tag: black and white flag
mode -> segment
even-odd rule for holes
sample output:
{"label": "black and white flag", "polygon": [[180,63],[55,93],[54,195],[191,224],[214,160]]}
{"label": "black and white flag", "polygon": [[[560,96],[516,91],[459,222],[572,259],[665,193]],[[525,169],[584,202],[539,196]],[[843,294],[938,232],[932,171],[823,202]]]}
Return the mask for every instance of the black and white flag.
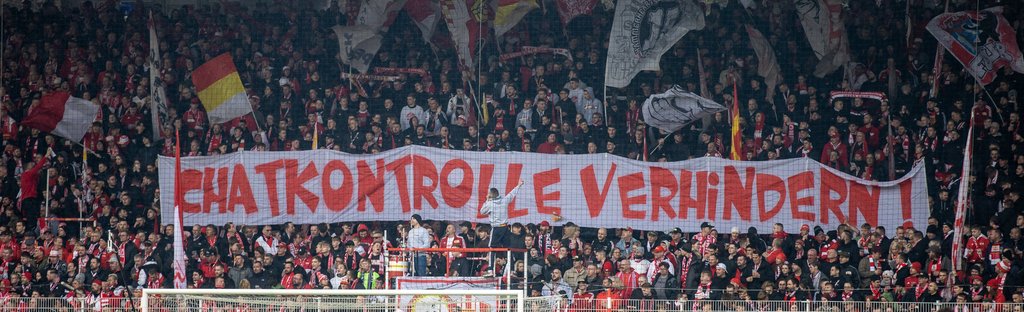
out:
{"label": "black and white flag", "polygon": [[168,122],[168,99],[166,95],[165,86],[160,73],[162,57],[159,48],[159,40],[157,35],[155,22],[151,11],[148,23],[149,39],[149,75],[150,85],[149,94],[151,119],[151,129],[152,138],[154,142],[160,139],[164,136],[163,132],[165,123]]}
{"label": "black and white flag", "polygon": [[680,86],[675,86],[664,93],[651,95],[643,104],[642,109],[643,118],[646,124],[668,132],[674,132],[701,118],[726,110],[723,105],[683,90]]}
{"label": "black and white flag", "polygon": [[369,67],[381,45],[382,37],[377,30],[368,26],[360,25],[354,26],[335,26],[332,28],[337,36],[339,44],[339,56],[342,62],[364,74],[368,71]]}
{"label": "black and white flag", "polygon": [[692,0],[619,0],[617,6],[609,40],[608,56],[606,64],[605,85],[617,88],[626,87],[637,73],[644,70],[659,70],[660,57],[666,52],[689,31],[704,29],[705,23],[703,11],[699,5]]}

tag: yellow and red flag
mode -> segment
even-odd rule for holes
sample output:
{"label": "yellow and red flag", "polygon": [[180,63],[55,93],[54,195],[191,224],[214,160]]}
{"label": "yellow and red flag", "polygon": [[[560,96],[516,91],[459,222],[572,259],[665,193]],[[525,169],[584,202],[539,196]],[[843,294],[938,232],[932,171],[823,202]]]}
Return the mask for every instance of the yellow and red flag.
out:
{"label": "yellow and red flag", "polygon": [[206,62],[192,72],[192,80],[199,98],[206,111],[211,124],[219,124],[252,112],[251,106],[237,70],[229,53],[224,53]]}
{"label": "yellow and red flag", "polygon": [[741,119],[738,101],[737,82],[734,82],[733,87],[733,104],[730,111],[731,129],[731,137],[730,159],[735,160],[743,160],[742,145],[743,147],[742,135],[740,127],[740,121]]}

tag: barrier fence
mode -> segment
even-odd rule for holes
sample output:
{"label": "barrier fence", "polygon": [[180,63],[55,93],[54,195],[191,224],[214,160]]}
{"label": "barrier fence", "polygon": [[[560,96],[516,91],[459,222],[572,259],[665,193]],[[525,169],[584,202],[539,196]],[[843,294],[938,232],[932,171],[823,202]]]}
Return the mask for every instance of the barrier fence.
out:
{"label": "barrier fence", "polygon": [[[529,297],[524,300],[523,311],[532,312],[570,312],[657,311],[742,312],[773,312],[804,311],[829,312],[1024,312],[1024,303],[947,303],[901,302],[835,301],[699,300],[615,299],[572,299],[559,296]],[[0,311],[32,312],[37,311],[144,311],[138,297],[131,304],[126,298],[65,298],[43,297],[0,297]],[[291,303],[286,309],[298,309],[302,311],[414,311],[424,307],[405,309],[396,301],[364,300],[355,305],[341,305],[338,296],[307,296],[301,302],[282,300]],[[244,301],[237,297],[231,300],[204,299],[218,301],[216,305],[205,305],[201,302],[183,303],[181,307],[188,311],[219,309],[226,311],[281,311],[281,307],[258,300],[250,295]],[[516,311],[515,305],[501,304],[501,308],[491,307],[460,307],[450,311]],[[280,297],[267,295],[267,300],[278,300],[277,305],[282,302]],[[162,308],[156,310],[175,310]]]}
{"label": "barrier fence", "polygon": [[130,300],[126,298],[103,298],[99,297],[93,298],[39,297],[20,297],[9,294],[0,297],[0,312],[13,312],[60,311],[72,312],[79,311],[137,311],[132,309],[133,306],[138,308],[140,303],[139,298],[134,298]]}
{"label": "barrier fence", "polygon": [[689,311],[712,312],[726,311],[735,312],[815,311],[820,312],[937,312],[941,311],[958,312],[1024,312],[1024,303],[954,303],[851,301],[807,301],[733,300],[669,300],[647,299],[611,299],[607,298],[587,299],[575,299],[558,296],[550,297],[530,297],[525,300],[526,311],[590,312],[631,311]]}

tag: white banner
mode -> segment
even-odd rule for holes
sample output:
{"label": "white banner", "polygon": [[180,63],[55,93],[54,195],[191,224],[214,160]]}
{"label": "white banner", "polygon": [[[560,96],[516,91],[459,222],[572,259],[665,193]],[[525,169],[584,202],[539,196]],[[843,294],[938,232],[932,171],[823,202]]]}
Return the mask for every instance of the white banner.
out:
{"label": "white banner", "polygon": [[[910,223],[923,228],[928,217],[926,178],[923,165],[916,165],[907,176],[892,182],[873,182],[858,179],[806,158],[758,162],[732,161],[716,157],[669,163],[642,162],[605,154],[565,155],[507,152],[468,152],[409,146],[373,155],[354,155],[325,150],[293,152],[241,152],[220,156],[182,158],[182,205],[185,224],[263,224],[386,221],[405,221],[414,213],[431,220],[487,222],[478,212],[491,186],[507,193],[522,179],[527,183],[507,209],[511,222],[534,223],[556,219],[586,227],[632,228],[644,230],[665,230],[677,227],[693,232],[705,220],[721,227],[756,227],[767,230],[776,221],[794,229],[805,223],[832,228],[841,223],[882,225],[891,228]],[[159,158],[160,188],[170,191],[175,182],[173,158]],[[173,220],[173,192],[161,193],[162,220]]]}
{"label": "white banner", "polygon": [[703,29],[705,24],[703,10],[692,0],[620,0],[615,11],[615,16],[610,35],[605,77],[605,84],[612,87],[621,88],[627,86],[636,74],[644,70],[659,70],[660,57],[689,31]]}
{"label": "white banner", "polygon": [[[496,296],[439,295],[405,295],[399,297],[400,302],[399,306],[407,311],[500,311],[507,304],[514,304],[515,297],[509,298],[500,298]],[[395,285],[397,290],[498,290],[499,282],[497,278],[474,277],[406,277],[396,277]]]}

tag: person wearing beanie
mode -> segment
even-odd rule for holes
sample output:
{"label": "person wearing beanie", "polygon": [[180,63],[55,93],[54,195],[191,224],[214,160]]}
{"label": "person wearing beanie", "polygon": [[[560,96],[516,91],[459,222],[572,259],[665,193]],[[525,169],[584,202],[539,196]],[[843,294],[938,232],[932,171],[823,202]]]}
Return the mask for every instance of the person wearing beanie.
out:
{"label": "person wearing beanie", "polygon": [[[422,225],[422,217],[415,213],[410,219],[409,223],[410,227],[407,246],[410,248],[431,248],[432,239],[429,233]],[[427,254],[423,253],[414,253],[414,261],[413,272],[414,276],[428,276],[427,263]]]}
{"label": "person wearing beanie", "polygon": [[767,250],[767,243],[759,236],[757,228],[753,227],[749,227],[747,233],[747,237],[749,244],[748,246],[756,249],[757,250]]}
{"label": "person wearing beanie", "polygon": [[710,246],[717,243],[717,237],[711,233],[714,228],[715,227],[708,222],[703,222],[700,227],[702,232],[696,234],[692,237],[691,242],[693,242],[698,246],[694,251],[699,255],[703,256]]}

